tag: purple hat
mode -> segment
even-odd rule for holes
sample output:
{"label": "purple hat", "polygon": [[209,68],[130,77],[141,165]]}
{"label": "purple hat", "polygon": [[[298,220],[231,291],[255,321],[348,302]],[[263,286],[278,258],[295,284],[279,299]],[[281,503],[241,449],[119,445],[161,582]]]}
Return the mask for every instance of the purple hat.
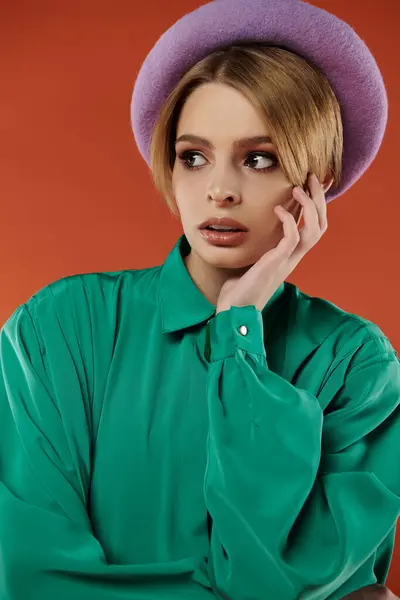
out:
{"label": "purple hat", "polygon": [[327,204],[352,186],[369,166],[375,157],[381,144],[387,121],[387,96],[382,76],[374,58],[367,46],[348,24],[326,11],[300,0],[214,0],[185,15],[163,33],[145,59],[136,79],[131,102],[131,116],[133,132],[139,151],[150,167],[150,142],[153,129],[163,103],[185,72],[201,59],[220,47],[239,41],[266,42],[282,46],[310,60],[327,78],[341,106],[344,139],[342,180],[339,187],[332,186],[326,195]]}

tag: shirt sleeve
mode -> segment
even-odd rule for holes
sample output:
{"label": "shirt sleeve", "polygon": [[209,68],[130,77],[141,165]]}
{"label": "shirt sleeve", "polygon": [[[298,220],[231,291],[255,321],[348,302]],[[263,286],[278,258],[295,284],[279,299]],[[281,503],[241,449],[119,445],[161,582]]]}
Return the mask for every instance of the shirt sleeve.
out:
{"label": "shirt sleeve", "polygon": [[5,600],[26,600],[33,597],[42,600],[149,600],[179,597],[179,591],[189,585],[185,576],[185,561],[162,565],[109,564],[100,542],[95,537],[88,514],[90,487],[91,447],[91,415],[88,397],[89,364],[83,365],[79,358],[81,350],[73,333],[60,327],[54,311],[47,306],[47,320],[36,319],[32,304],[19,306],[1,330],[0,338],[0,599]]}
{"label": "shirt sleeve", "polygon": [[[385,336],[362,326],[358,337],[354,334],[336,357],[331,356],[332,364],[319,398],[269,370],[263,338],[262,314],[253,305],[231,308],[216,315],[208,324],[209,367],[207,393],[209,415],[208,458],[204,489],[206,503],[211,519],[210,548],[207,566],[209,578],[219,598],[233,600],[262,600],[266,598],[324,600],[342,598],[345,593],[375,582],[373,560],[382,541],[393,538],[393,529],[400,511],[400,366],[397,354]],[[342,364],[347,365],[344,378]]]}

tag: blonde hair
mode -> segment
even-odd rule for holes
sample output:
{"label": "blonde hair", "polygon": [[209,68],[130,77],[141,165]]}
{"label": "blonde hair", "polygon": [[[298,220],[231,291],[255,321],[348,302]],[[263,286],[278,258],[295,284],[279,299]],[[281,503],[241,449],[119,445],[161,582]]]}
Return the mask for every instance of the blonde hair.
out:
{"label": "blonde hair", "polygon": [[323,74],[306,59],[282,47],[263,43],[247,44],[238,43],[227,47],[220,48],[199,61],[186,72],[164,102],[152,134],[150,150],[150,166],[154,183],[172,213],[178,215],[172,192],[172,171],[176,157],[175,142],[179,115],[186,100],[198,86],[208,83],[220,83],[231,86],[244,94],[247,98],[265,117],[269,132],[277,151],[277,157],[281,168],[292,185],[306,187],[308,172],[315,172],[322,183],[329,171],[334,178],[332,187],[339,186],[342,170],[343,132],[340,105],[328,81]]}

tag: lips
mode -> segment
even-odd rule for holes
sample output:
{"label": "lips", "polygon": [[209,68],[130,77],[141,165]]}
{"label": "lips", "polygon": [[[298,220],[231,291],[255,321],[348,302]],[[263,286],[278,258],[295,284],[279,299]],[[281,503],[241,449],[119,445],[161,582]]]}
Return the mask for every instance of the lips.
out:
{"label": "lips", "polygon": [[[204,229],[210,226],[221,227],[225,227],[241,231],[248,231],[248,228],[242,223],[233,219],[224,217],[222,218],[211,218],[203,222],[199,227],[199,229]],[[223,231],[222,229],[219,231]]]}

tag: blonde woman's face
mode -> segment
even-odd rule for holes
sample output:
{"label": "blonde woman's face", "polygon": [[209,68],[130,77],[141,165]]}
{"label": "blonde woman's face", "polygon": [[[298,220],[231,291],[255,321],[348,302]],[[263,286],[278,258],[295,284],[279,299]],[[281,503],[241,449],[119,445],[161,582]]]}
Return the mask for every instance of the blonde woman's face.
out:
{"label": "blonde woman's face", "polygon": [[[181,112],[178,124],[175,149],[176,155],[172,176],[172,185],[184,232],[192,248],[204,261],[217,267],[238,268],[253,264],[267,251],[276,245],[283,236],[282,223],[272,210],[279,203],[292,212],[297,222],[301,213],[301,207],[292,197],[293,187],[284,174],[277,160],[275,147],[271,140],[261,141],[245,140],[257,136],[270,137],[265,122],[250,102],[238,91],[226,85],[211,83],[197,88],[187,100]],[[203,238],[198,225],[212,217],[226,217],[235,219],[246,226],[248,230],[240,244],[235,246],[216,246]],[[188,140],[180,140],[181,136],[194,136]]]}

